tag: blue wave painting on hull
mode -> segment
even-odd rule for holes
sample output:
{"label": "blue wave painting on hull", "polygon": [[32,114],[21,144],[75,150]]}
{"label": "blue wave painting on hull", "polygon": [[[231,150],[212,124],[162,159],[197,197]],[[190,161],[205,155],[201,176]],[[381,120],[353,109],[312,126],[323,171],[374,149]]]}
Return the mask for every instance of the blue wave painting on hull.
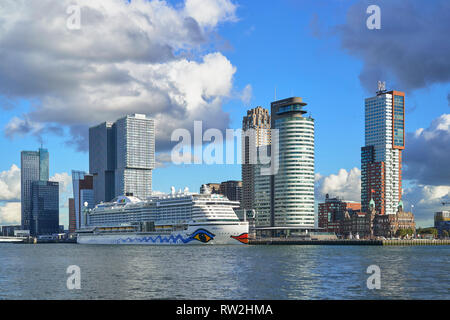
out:
{"label": "blue wave painting on hull", "polygon": [[181,234],[179,234],[176,236],[171,235],[168,237],[159,235],[155,237],[148,236],[148,237],[142,236],[144,237],[130,237],[118,239],[116,242],[117,244],[124,243],[173,243],[173,244],[177,243],[181,243],[185,244],[195,240],[206,243],[214,239],[215,235],[208,231],[204,229],[198,229],[186,238],[183,238]]}

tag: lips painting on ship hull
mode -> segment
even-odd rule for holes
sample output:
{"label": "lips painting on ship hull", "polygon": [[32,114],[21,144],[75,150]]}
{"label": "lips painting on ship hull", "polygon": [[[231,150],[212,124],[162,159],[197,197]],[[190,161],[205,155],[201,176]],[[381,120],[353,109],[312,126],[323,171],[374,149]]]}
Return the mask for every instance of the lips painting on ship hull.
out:
{"label": "lips painting on ship hull", "polygon": [[248,233],[243,233],[237,236],[229,236],[232,238],[237,240],[241,242],[241,243],[248,244]]}

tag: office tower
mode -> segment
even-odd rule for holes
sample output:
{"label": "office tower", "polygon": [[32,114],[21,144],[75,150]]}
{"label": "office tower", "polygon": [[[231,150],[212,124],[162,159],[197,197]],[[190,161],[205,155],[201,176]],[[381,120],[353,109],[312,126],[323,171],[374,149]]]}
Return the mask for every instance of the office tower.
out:
{"label": "office tower", "polygon": [[102,201],[109,201],[120,195],[132,195],[144,199],[151,196],[152,176],[155,160],[155,135],[154,120],[142,114],[126,115],[114,123],[106,122],[89,129],[89,171],[93,175],[94,203],[96,204]]}
{"label": "office tower", "polygon": [[229,181],[222,182],[220,185],[220,194],[226,196],[229,200],[233,201],[237,201],[241,202],[242,200],[242,181],[229,180]]}
{"label": "office tower", "polygon": [[74,198],[70,198],[68,199],[69,215],[69,229],[68,227],[69,233],[74,233],[76,229],[76,220],[75,209],[75,205]]}
{"label": "office tower", "polygon": [[[255,166],[255,194],[256,228],[271,230],[273,235],[286,235],[304,229],[313,229],[315,220],[314,210],[314,118],[303,116],[308,112],[302,108],[306,105],[299,96],[272,102],[271,109],[272,144],[270,149],[278,159],[278,170],[271,175],[265,176],[258,172],[262,165]],[[278,131],[278,144],[274,135],[274,129]]]}
{"label": "office tower", "polygon": [[111,122],[104,122],[89,129],[89,171],[93,176],[93,180],[94,200],[95,204],[112,200],[115,195],[115,165],[116,161],[115,142],[115,131]]}
{"label": "office tower", "polygon": [[255,164],[250,163],[250,152],[252,147],[257,148],[264,145],[269,145],[271,136],[270,133],[270,116],[268,110],[259,106],[255,108],[247,111],[247,115],[243,117],[242,127],[243,135],[243,139],[242,146],[243,150],[242,155],[242,196],[241,207],[245,209],[254,209],[255,204],[254,175],[254,168]]}
{"label": "office tower", "polygon": [[87,221],[86,221],[84,212],[85,208],[84,204],[87,203],[87,209],[91,209],[95,207],[94,201],[93,176],[86,173],[82,171],[78,171],[72,170],[72,177],[74,201],[75,228],[78,229],[84,226]]}
{"label": "office tower", "polygon": [[351,216],[353,212],[361,212],[361,204],[358,202],[344,200],[337,197],[331,199],[327,193],[326,195],[325,202],[319,203],[318,208],[318,227],[323,229],[323,231],[328,232],[333,232],[337,234],[343,234],[343,224],[345,217],[347,211]]}
{"label": "office tower", "polygon": [[49,178],[49,154],[47,150],[41,148],[37,151],[22,151],[21,154],[21,224],[23,230],[33,230],[32,222],[33,224],[32,213],[32,181],[47,181]]}
{"label": "office tower", "polygon": [[50,181],[32,181],[32,217],[33,221],[30,233],[32,236],[47,235],[54,234],[59,232],[59,183]]}
{"label": "office tower", "polygon": [[149,118],[142,114],[129,115],[116,121],[116,160],[115,183],[115,196],[122,195],[132,195],[142,199],[145,199],[151,196],[152,186],[152,171],[155,166],[155,133],[154,120]]}
{"label": "office tower", "polygon": [[361,203],[363,212],[367,212],[369,208],[369,202],[373,198],[375,205],[375,209],[381,214],[395,214],[402,195],[402,151],[405,146],[404,134],[405,124],[405,96],[403,92],[395,91],[386,91],[383,84],[379,83],[378,90],[376,96],[365,99],[365,145],[361,150]]}

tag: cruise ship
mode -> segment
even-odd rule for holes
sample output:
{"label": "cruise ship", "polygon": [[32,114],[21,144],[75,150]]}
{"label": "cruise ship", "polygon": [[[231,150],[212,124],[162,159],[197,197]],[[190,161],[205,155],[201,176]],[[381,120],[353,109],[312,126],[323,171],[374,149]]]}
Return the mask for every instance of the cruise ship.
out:
{"label": "cruise ship", "polygon": [[107,203],[102,203],[93,208],[84,212],[86,224],[83,228],[77,230],[77,243],[84,244],[121,244],[172,245],[217,244],[248,244],[248,222],[239,220],[234,210],[239,207],[239,202],[233,201],[219,194],[211,194],[207,187],[203,185],[201,194],[188,193],[188,190],[176,192],[173,186],[171,194],[156,195],[144,200],[131,196],[120,196]]}

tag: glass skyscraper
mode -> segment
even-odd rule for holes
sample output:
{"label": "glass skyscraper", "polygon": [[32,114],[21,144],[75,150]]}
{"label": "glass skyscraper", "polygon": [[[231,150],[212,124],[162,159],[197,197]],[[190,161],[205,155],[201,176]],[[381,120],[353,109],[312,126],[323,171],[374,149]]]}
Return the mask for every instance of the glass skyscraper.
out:
{"label": "glass skyscraper", "polygon": [[361,204],[363,212],[368,212],[370,199],[374,200],[376,210],[381,214],[395,214],[402,195],[402,151],[405,147],[405,114],[404,110],[405,106],[405,93],[397,91],[388,91],[379,89],[376,96],[365,99],[365,145],[361,151]]}
{"label": "glass skyscraper", "polygon": [[48,181],[49,177],[49,154],[47,149],[40,148],[38,151],[22,151],[21,154],[21,224],[23,230],[34,230],[33,226],[32,209],[32,181]]}
{"label": "glass skyscraper", "polygon": [[49,235],[59,233],[59,183],[50,181],[32,181],[32,217],[33,219],[32,228],[29,233],[34,236],[45,235]]}
{"label": "glass skyscraper", "polygon": [[155,133],[154,120],[142,114],[126,115],[114,123],[104,123],[90,129],[89,134],[89,143],[90,173],[93,174],[94,184],[94,199],[95,205],[101,201],[110,201],[115,197],[121,195],[132,195],[140,198],[145,199],[151,195],[152,185],[152,171],[155,165]]}
{"label": "glass skyscraper", "polygon": [[[256,227],[271,230],[274,235],[287,234],[294,230],[313,229],[315,225],[314,202],[314,167],[315,163],[314,118],[303,116],[308,112],[302,108],[306,105],[299,96],[272,102],[271,107],[271,119],[272,137],[271,150],[278,155],[279,166],[277,172],[269,176],[263,176],[255,171],[255,193]],[[273,146],[277,142],[274,138],[274,133],[273,129],[278,130],[278,147]],[[257,165],[254,169],[259,170],[262,165]]]}
{"label": "glass skyscraper", "polygon": [[97,204],[101,202],[107,202],[113,199],[115,194],[115,178],[116,156],[115,129],[112,122],[105,122],[89,129],[89,170],[93,177],[94,202]]}

